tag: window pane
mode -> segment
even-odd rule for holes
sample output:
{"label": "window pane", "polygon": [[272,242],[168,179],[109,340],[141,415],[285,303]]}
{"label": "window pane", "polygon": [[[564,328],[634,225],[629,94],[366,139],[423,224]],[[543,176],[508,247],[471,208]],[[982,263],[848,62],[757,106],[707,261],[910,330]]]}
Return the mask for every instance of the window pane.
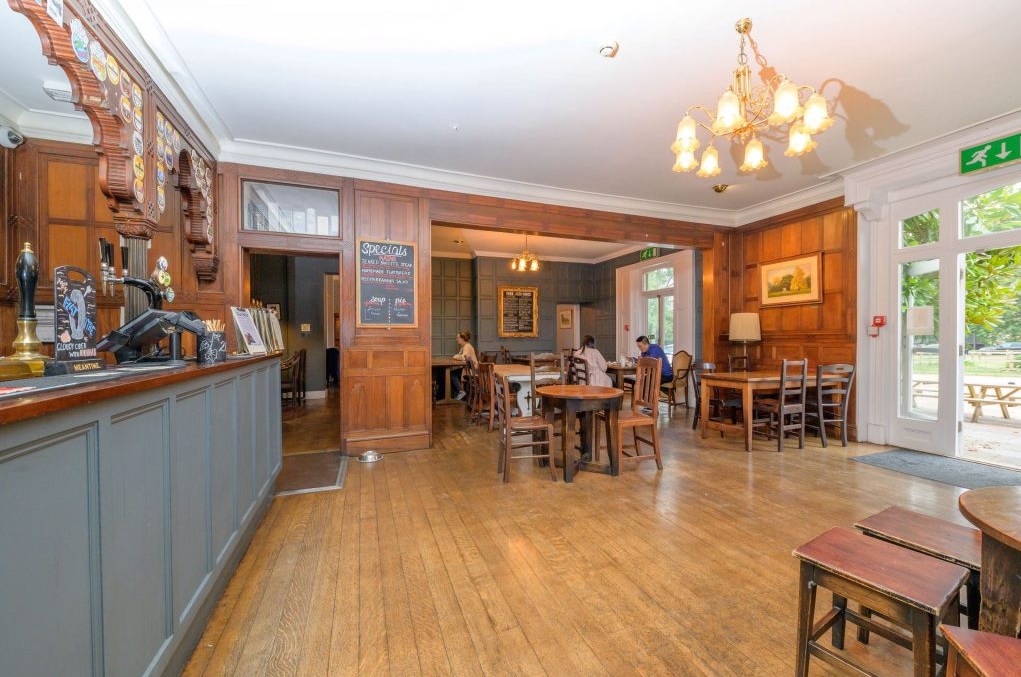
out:
{"label": "window pane", "polygon": [[1016,230],[1021,228],[1021,182],[1011,185],[1002,187],[962,201],[962,235],[967,238],[992,233]]}
{"label": "window pane", "polygon": [[244,218],[243,229],[252,230],[330,236],[336,236],[339,231],[339,193],[334,190],[248,181],[243,181]]}
{"label": "window pane", "polygon": [[[992,358],[992,353],[1021,349],[1021,246],[971,252],[965,255],[965,325],[966,347],[971,355],[978,352],[980,358]],[[997,360],[983,359],[979,361],[965,361],[966,368],[982,366],[978,373],[985,375],[1002,375],[1015,369],[1013,363],[995,364]]]}
{"label": "window pane", "polygon": [[651,343],[657,343],[659,331],[659,306],[660,298],[654,296],[646,299],[646,335]]}
{"label": "window pane", "polygon": [[934,259],[900,264],[901,299],[901,315],[900,320],[901,344],[904,348],[901,354],[900,416],[926,420],[936,420],[938,410],[939,378],[939,261]]}
{"label": "window pane", "polygon": [[901,237],[901,247],[904,248],[939,242],[939,213],[937,209],[911,217],[902,221],[900,225]]}
{"label": "window pane", "polygon": [[672,356],[675,351],[674,320],[674,297],[671,295],[661,297],[663,310],[662,316],[662,332],[663,336],[661,346],[668,357],[672,359]]}
{"label": "window pane", "polygon": [[650,291],[674,287],[673,267],[666,267],[646,272],[643,277],[644,281],[644,291]]}

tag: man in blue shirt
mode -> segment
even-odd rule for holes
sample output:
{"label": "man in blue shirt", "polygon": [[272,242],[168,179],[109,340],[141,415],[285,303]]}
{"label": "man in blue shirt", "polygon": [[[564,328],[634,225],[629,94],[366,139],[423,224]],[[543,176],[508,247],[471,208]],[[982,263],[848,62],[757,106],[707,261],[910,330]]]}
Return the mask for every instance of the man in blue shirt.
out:
{"label": "man in blue shirt", "polygon": [[642,357],[660,358],[661,362],[662,373],[661,382],[666,383],[672,380],[673,375],[672,368],[666,357],[665,353],[659,345],[650,343],[647,336],[641,335],[636,341]]}

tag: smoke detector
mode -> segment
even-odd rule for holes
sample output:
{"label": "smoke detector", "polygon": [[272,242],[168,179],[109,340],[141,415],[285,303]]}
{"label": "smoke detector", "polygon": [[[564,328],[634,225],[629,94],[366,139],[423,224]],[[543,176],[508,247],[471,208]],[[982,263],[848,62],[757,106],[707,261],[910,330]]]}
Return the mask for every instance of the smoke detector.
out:
{"label": "smoke detector", "polygon": [[607,40],[599,48],[599,53],[602,57],[609,58],[613,58],[617,55],[619,48],[618,42],[614,40]]}

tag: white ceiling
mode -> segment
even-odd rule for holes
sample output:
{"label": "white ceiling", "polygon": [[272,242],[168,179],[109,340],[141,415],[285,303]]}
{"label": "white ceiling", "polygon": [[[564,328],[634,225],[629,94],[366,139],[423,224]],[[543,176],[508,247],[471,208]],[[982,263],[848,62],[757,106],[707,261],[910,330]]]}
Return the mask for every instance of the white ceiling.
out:
{"label": "white ceiling", "polygon": [[[862,0],[851,4],[787,0],[782,3],[571,0],[514,2],[378,0],[372,3],[185,0],[93,0],[178,106],[202,118],[196,126],[221,159],[247,162],[724,225],[737,225],[793,205],[842,194],[837,172],[1019,109],[1021,98],[1012,78],[1021,64],[1021,41],[1013,37],[1021,18],[1021,2],[992,0],[977,5],[953,0]],[[785,158],[781,144],[766,141],[770,168],[747,177],[735,171],[740,160],[721,147],[722,176],[712,180],[672,173],[670,146],[677,121],[691,104],[713,105],[732,77],[739,40],[732,23],[743,15],[752,17],[759,55],[771,67],[799,83],[819,87],[832,104],[837,123],[819,138],[816,152],[803,158]],[[67,105],[54,106],[40,93],[41,81],[63,77],[40,58],[38,41],[26,20],[0,7],[0,63],[18,65],[0,74],[0,114],[27,132],[46,136],[43,111],[58,111],[67,123]],[[514,246],[471,240],[473,252],[521,249],[524,237],[503,236]],[[611,39],[621,44],[616,59],[601,58],[597,48]],[[710,190],[718,182],[732,184],[723,195]]]}

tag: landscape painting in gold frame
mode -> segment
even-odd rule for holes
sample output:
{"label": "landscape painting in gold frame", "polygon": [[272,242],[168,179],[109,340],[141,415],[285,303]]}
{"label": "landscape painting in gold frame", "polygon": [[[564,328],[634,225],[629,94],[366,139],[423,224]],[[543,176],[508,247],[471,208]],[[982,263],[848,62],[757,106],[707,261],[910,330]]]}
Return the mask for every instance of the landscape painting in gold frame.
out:
{"label": "landscape painting in gold frame", "polygon": [[821,257],[820,253],[768,263],[760,264],[760,305],[765,307],[770,306],[800,304],[821,303],[822,297]]}

